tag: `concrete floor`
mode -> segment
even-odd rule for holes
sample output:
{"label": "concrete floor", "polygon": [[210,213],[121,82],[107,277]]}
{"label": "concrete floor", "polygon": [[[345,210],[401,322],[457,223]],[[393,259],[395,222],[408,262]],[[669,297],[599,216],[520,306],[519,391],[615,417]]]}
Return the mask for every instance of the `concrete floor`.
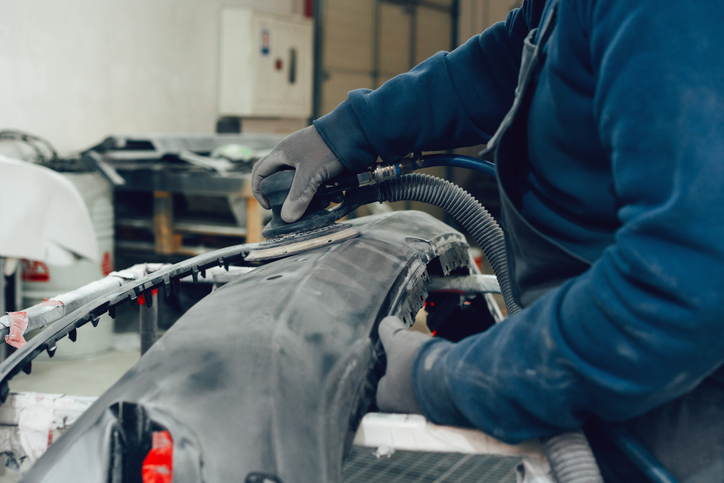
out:
{"label": "concrete floor", "polygon": [[114,384],[140,357],[140,352],[137,334],[119,334],[114,337],[113,349],[95,356],[70,360],[62,360],[50,359],[33,361],[32,373],[28,375],[21,373],[10,381],[11,392],[35,392],[84,396],[99,396]]}

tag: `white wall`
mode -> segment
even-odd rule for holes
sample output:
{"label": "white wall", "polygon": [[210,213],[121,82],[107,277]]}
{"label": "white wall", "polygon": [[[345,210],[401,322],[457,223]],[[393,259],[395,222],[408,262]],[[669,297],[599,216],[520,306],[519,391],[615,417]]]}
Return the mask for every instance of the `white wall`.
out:
{"label": "white wall", "polygon": [[219,11],[222,6],[243,6],[279,13],[299,13],[301,0],[0,0],[0,129],[21,129],[47,138],[62,152],[83,149],[113,133],[168,132],[213,132],[217,116],[218,39]]}

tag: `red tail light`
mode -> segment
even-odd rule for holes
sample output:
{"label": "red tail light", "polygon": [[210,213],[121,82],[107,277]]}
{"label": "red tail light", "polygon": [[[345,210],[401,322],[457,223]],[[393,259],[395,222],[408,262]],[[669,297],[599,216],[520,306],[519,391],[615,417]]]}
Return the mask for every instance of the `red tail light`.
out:
{"label": "red tail light", "polygon": [[152,433],[152,447],[144,460],[142,467],[142,473],[143,483],[171,483],[173,478],[172,470],[173,468],[173,441],[168,431],[161,431]]}

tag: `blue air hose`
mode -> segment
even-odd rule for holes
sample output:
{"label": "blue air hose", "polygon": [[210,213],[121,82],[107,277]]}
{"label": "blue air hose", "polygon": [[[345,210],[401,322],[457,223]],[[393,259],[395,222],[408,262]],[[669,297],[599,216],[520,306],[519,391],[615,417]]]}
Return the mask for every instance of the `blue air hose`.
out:
{"label": "blue air hose", "polygon": [[457,167],[469,169],[485,174],[494,178],[496,177],[495,168],[494,164],[485,160],[468,156],[458,155],[437,154],[435,155],[427,155],[422,158],[424,162],[424,167],[447,166]]}
{"label": "blue air hose", "polygon": [[597,420],[596,424],[629,458],[648,478],[651,483],[676,483],[675,479],[661,464],[638,440],[631,432],[622,425],[616,425]]}

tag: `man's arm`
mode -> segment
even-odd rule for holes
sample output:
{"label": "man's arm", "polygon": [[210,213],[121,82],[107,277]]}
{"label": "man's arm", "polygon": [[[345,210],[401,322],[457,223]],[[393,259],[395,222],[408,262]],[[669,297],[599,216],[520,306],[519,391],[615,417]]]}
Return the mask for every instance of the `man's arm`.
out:
{"label": "man's arm", "polygon": [[282,209],[282,219],[292,223],[303,214],[321,183],[344,170],[359,171],[372,164],[379,155],[388,160],[419,150],[443,149],[487,142],[512,102],[523,41],[528,31],[538,22],[545,0],[525,0],[522,8],[512,11],[505,23],[500,23],[451,53],[439,53],[421,64],[410,72],[396,77],[375,91],[365,90],[352,91],[347,99],[331,113],[314,122],[315,128],[308,128],[288,136],[270,153],[257,162],[252,173],[251,187],[254,195],[264,208],[269,206],[260,188],[262,180],[278,171],[289,167],[297,170],[294,182]]}
{"label": "man's arm", "polygon": [[348,169],[355,171],[371,165],[379,154],[383,159],[395,158],[417,150],[437,150],[485,143],[495,131],[513,102],[523,43],[528,31],[538,25],[544,4],[544,0],[526,0],[521,8],[511,12],[505,22],[498,23],[451,53],[440,52],[408,72],[392,79],[376,90],[360,89],[350,92],[348,98],[331,113],[315,121],[314,125],[335,154]]}
{"label": "man's arm", "polygon": [[550,292],[529,307],[482,334],[455,344],[432,339],[419,353],[412,377],[416,394],[424,413],[436,423],[475,426],[510,443],[578,427],[593,414],[610,421],[627,420],[689,391],[724,362],[724,154],[724,64],[721,59],[723,6],[718,2],[698,1],[686,3],[656,0],[588,1],[580,1],[582,27],[590,37],[592,68],[598,79],[593,109],[602,143],[611,160],[621,228],[616,232],[615,241],[587,272]]}

